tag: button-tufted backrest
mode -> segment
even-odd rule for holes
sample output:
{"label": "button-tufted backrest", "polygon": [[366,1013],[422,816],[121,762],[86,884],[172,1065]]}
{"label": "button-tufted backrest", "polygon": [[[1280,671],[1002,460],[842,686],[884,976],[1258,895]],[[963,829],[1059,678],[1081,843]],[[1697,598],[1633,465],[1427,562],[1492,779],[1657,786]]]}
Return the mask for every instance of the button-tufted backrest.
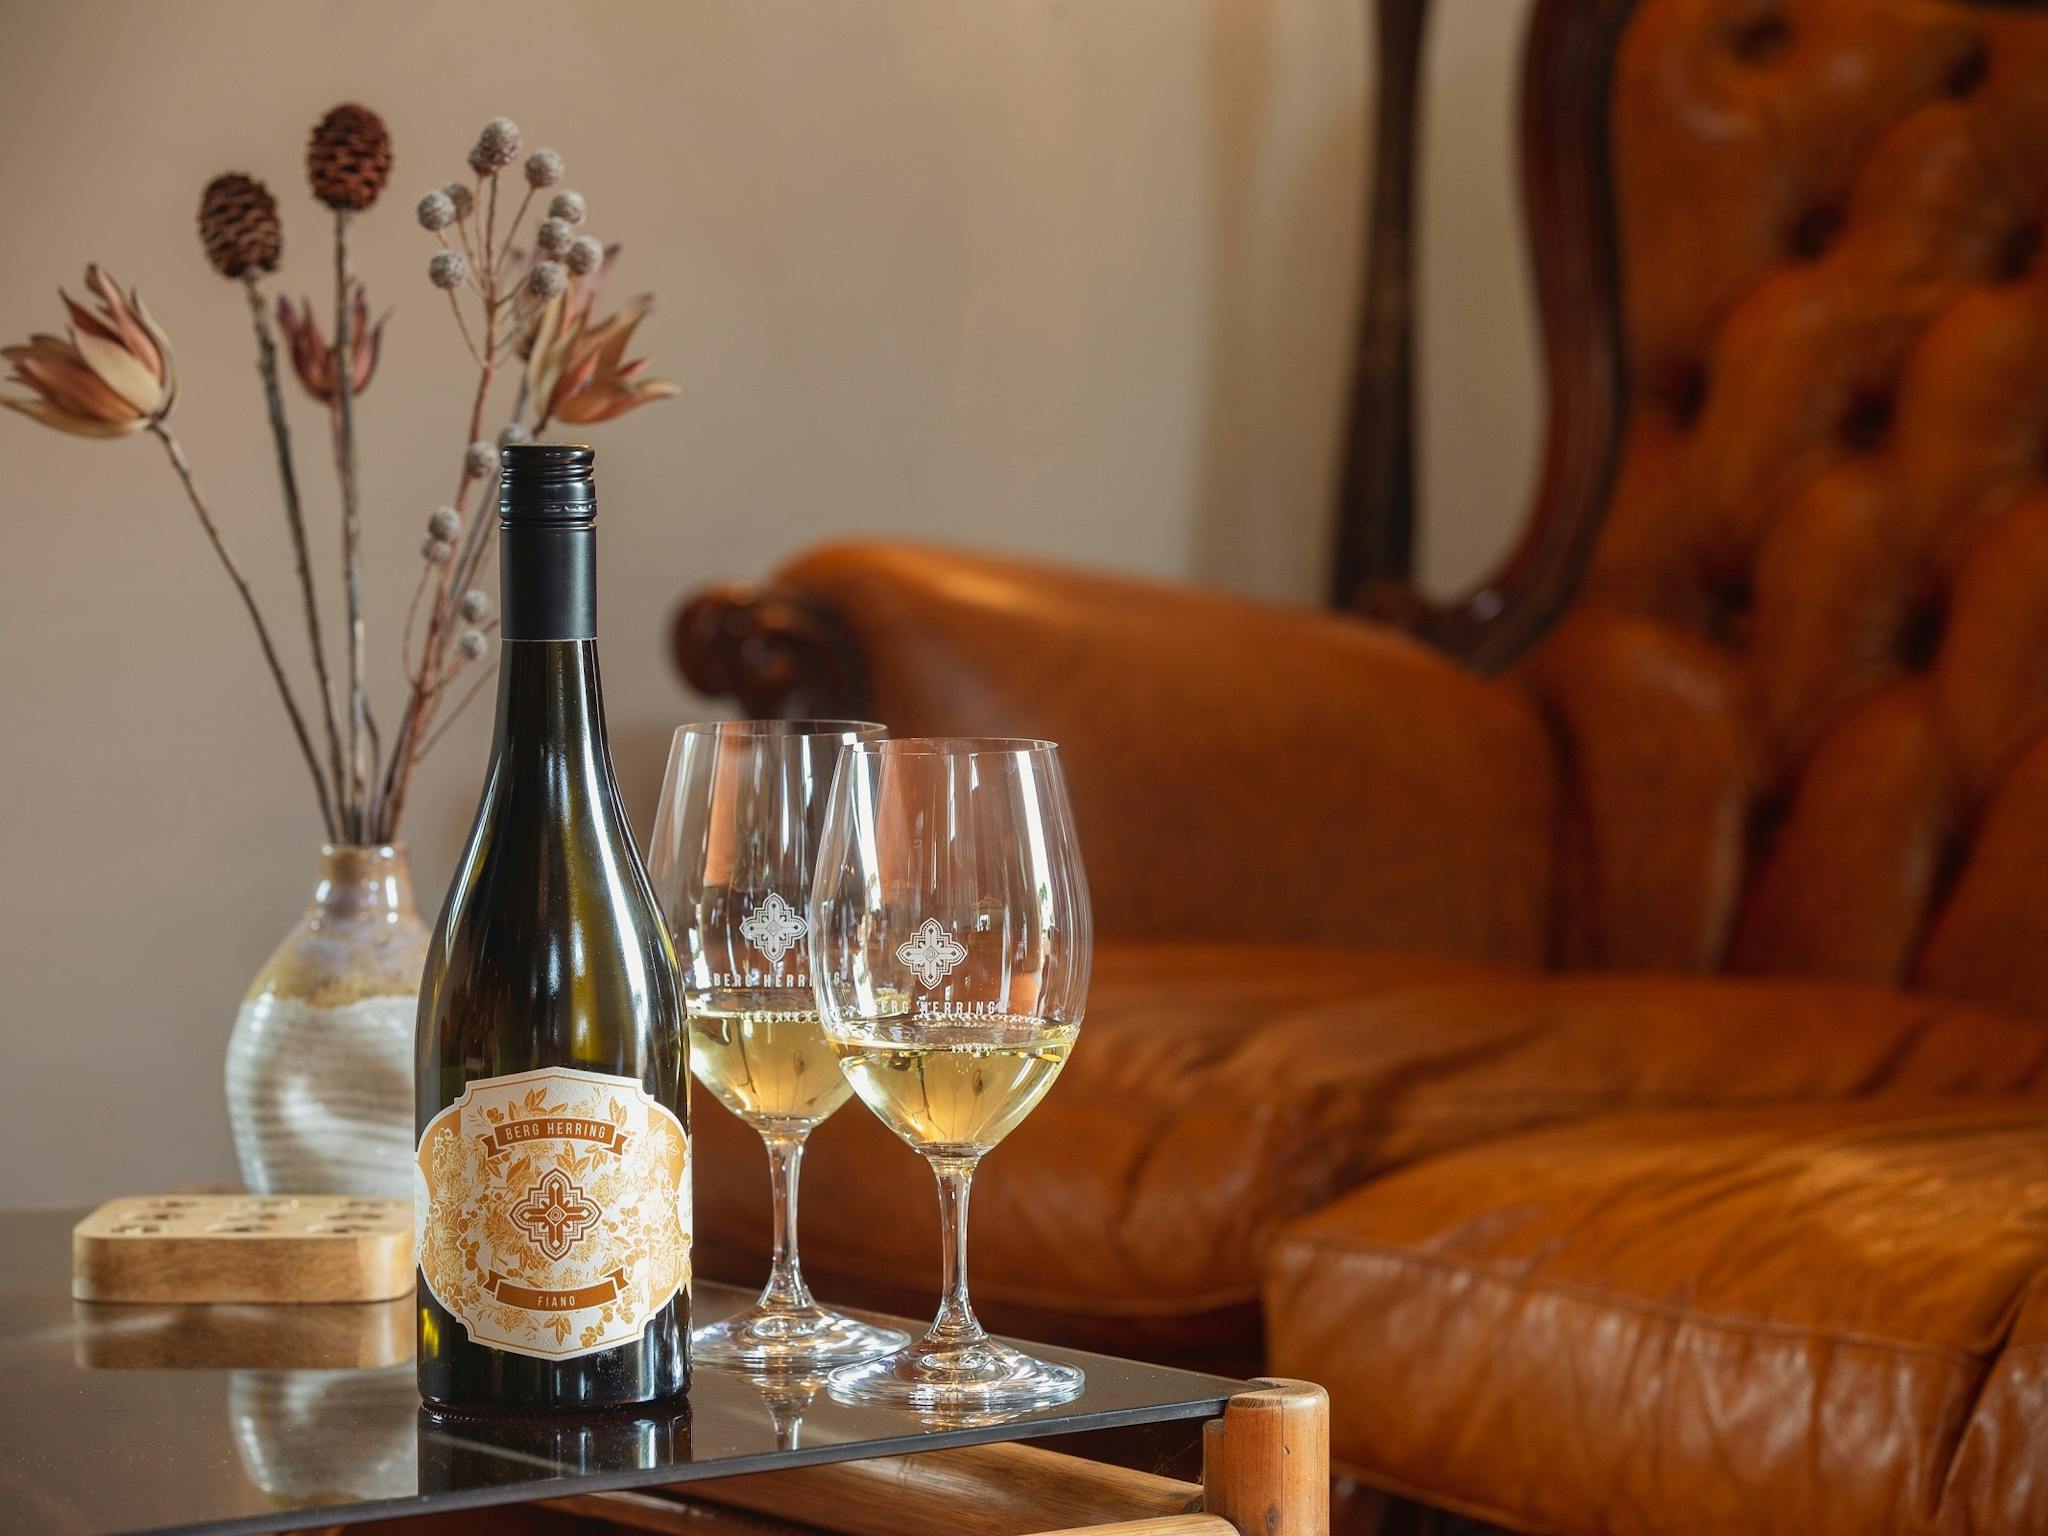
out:
{"label": "button-tufted backrest", "polygon": [[1523,668],[1555,720],[1572,784],[1563,964],[1754,971],[1879,979],[2048,1014],[2048,256],[2048,9],[1952,0],[1640,0],[1618,45],[1609,120],[1629,402],[1611,503],[1571,608]]}

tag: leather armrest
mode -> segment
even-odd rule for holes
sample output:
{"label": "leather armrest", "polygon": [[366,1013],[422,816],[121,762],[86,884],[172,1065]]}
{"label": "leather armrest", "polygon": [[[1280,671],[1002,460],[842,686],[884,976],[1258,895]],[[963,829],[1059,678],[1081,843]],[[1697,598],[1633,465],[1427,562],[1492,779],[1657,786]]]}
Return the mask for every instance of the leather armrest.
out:
{"label": "leather armrest", "polygon": [[801,556],[777,575],[777,586],[825,610],[861,652],[871,707],[896,733],[1049,737],[1062,744],[1100,929],[1117,936],[1340,942],[1528,962],[1544,959],[1556,776],[1546,734],[1530,702],[1511,686],[1479,678],[1407,638],[1362,620],[1071,569],[895,543],[833,546]]}

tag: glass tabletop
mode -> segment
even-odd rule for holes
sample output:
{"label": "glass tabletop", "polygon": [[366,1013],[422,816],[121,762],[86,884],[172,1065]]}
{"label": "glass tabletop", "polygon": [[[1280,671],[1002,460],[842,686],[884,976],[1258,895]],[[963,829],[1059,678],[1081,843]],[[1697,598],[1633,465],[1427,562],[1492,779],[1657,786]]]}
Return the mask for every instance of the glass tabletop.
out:
{"label": "glass tabletop", "polygon": [[[764,1471],[807,1464],[1215,1415],[1244,1382],[1034,1344],[1032,1351],[1082,1367],[1087,1388],[1077,1401],[997,1419],[952,1421],[834,1402],[815,1381],[767,1383],[699,1364],[688,1399],[657,1412],[454,1423],[430,1420],[415,1391],[411,1299],[359,1305],[173,1306],[82,1303],[69,1297],[69,1229],[84,1212],[0,1213],[0,1507],[17,1535],[272,1531]],[[694,1295],[698,1322],[714,1319],[752,1298],[736,1288],[700,1283]]]}

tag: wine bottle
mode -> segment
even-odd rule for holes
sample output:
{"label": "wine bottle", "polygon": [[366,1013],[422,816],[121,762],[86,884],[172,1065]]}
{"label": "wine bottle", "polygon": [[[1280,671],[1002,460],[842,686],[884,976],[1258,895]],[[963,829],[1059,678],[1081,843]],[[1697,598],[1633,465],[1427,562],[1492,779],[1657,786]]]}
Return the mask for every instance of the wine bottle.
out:
{"label": "wine bottle", "polygon": [[688,1390],[690,1194],[687,1040],[673,949],[621,805],[606,742],[596,649],[593,454],[585,447],[519,445],[504,449],[501,480],[501,666],[492,756],[476,819],[438,923],[423,979],[417,1038],[418,1384],[430,1408],[576,1409],[649,1403]]}

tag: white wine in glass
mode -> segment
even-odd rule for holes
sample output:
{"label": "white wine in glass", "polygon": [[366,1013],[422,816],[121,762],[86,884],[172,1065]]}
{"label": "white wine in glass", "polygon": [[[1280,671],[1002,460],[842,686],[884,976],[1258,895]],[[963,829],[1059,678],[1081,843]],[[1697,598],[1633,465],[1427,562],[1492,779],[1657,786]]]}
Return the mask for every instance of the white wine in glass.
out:
{"label": "white wine in glass", "polygon": [[972,1311],[966,1276],[967,1199],[976,1167],[1051,1090],[1078,1038],[1092,957],[1088,894],[1056,748],[1048,742],[993,739],[900,739],[853,743],[842,749],[819,848],[811,900],[810,967],[822,1022],[854,1093],[935,1171],[941,1204],[943,1301],[929,1331],[900,1350],[832,1372],[826,1386],[836,1400],[910,1407],[944,1416],[973,1416],[1065,1403],[1084,1389],[1079,1368],[1035,1358],[985,1333]]}
{"label": "white wine in glass", "polygon": [[769,1279],[757,1303],[692,1333],[695,1358],[772,1374],[802,1373],[883,1353],[905,1342],[906,1335],[821,1306],[803,1281],[797,1250],[797,1187],[806,1137],[852,1094],[821,1024],[808,969],[805,910],[826,790],[841,745],[881,737],[882,727],[861,722],[747,721],[684,726],[676,732],[651,846],[650,873],[675,940],[687,1013],[691,1070],[722,1104],[761,1134],[769,1155],[775,1239]]}
{"label": "white wine in glass", "polygon": [[928,1029],[884,1019],[858,1026],[835,1041],[841,1067],[854,1092],[897,1135],[924,1155],[978,1159],[1008,1135],[1042,1099],[1063,1067],[1078,1032],[1075,1027],[1026,1018],[986,1018]]}
{"label": "white wine in glass", "polygon": [[852,1092],[823,1029],[812,994],[714,988],[690,1003],[691,1066],[695,1075],[727,1109],[758,1128],[813,1129],[847,1101]]}

